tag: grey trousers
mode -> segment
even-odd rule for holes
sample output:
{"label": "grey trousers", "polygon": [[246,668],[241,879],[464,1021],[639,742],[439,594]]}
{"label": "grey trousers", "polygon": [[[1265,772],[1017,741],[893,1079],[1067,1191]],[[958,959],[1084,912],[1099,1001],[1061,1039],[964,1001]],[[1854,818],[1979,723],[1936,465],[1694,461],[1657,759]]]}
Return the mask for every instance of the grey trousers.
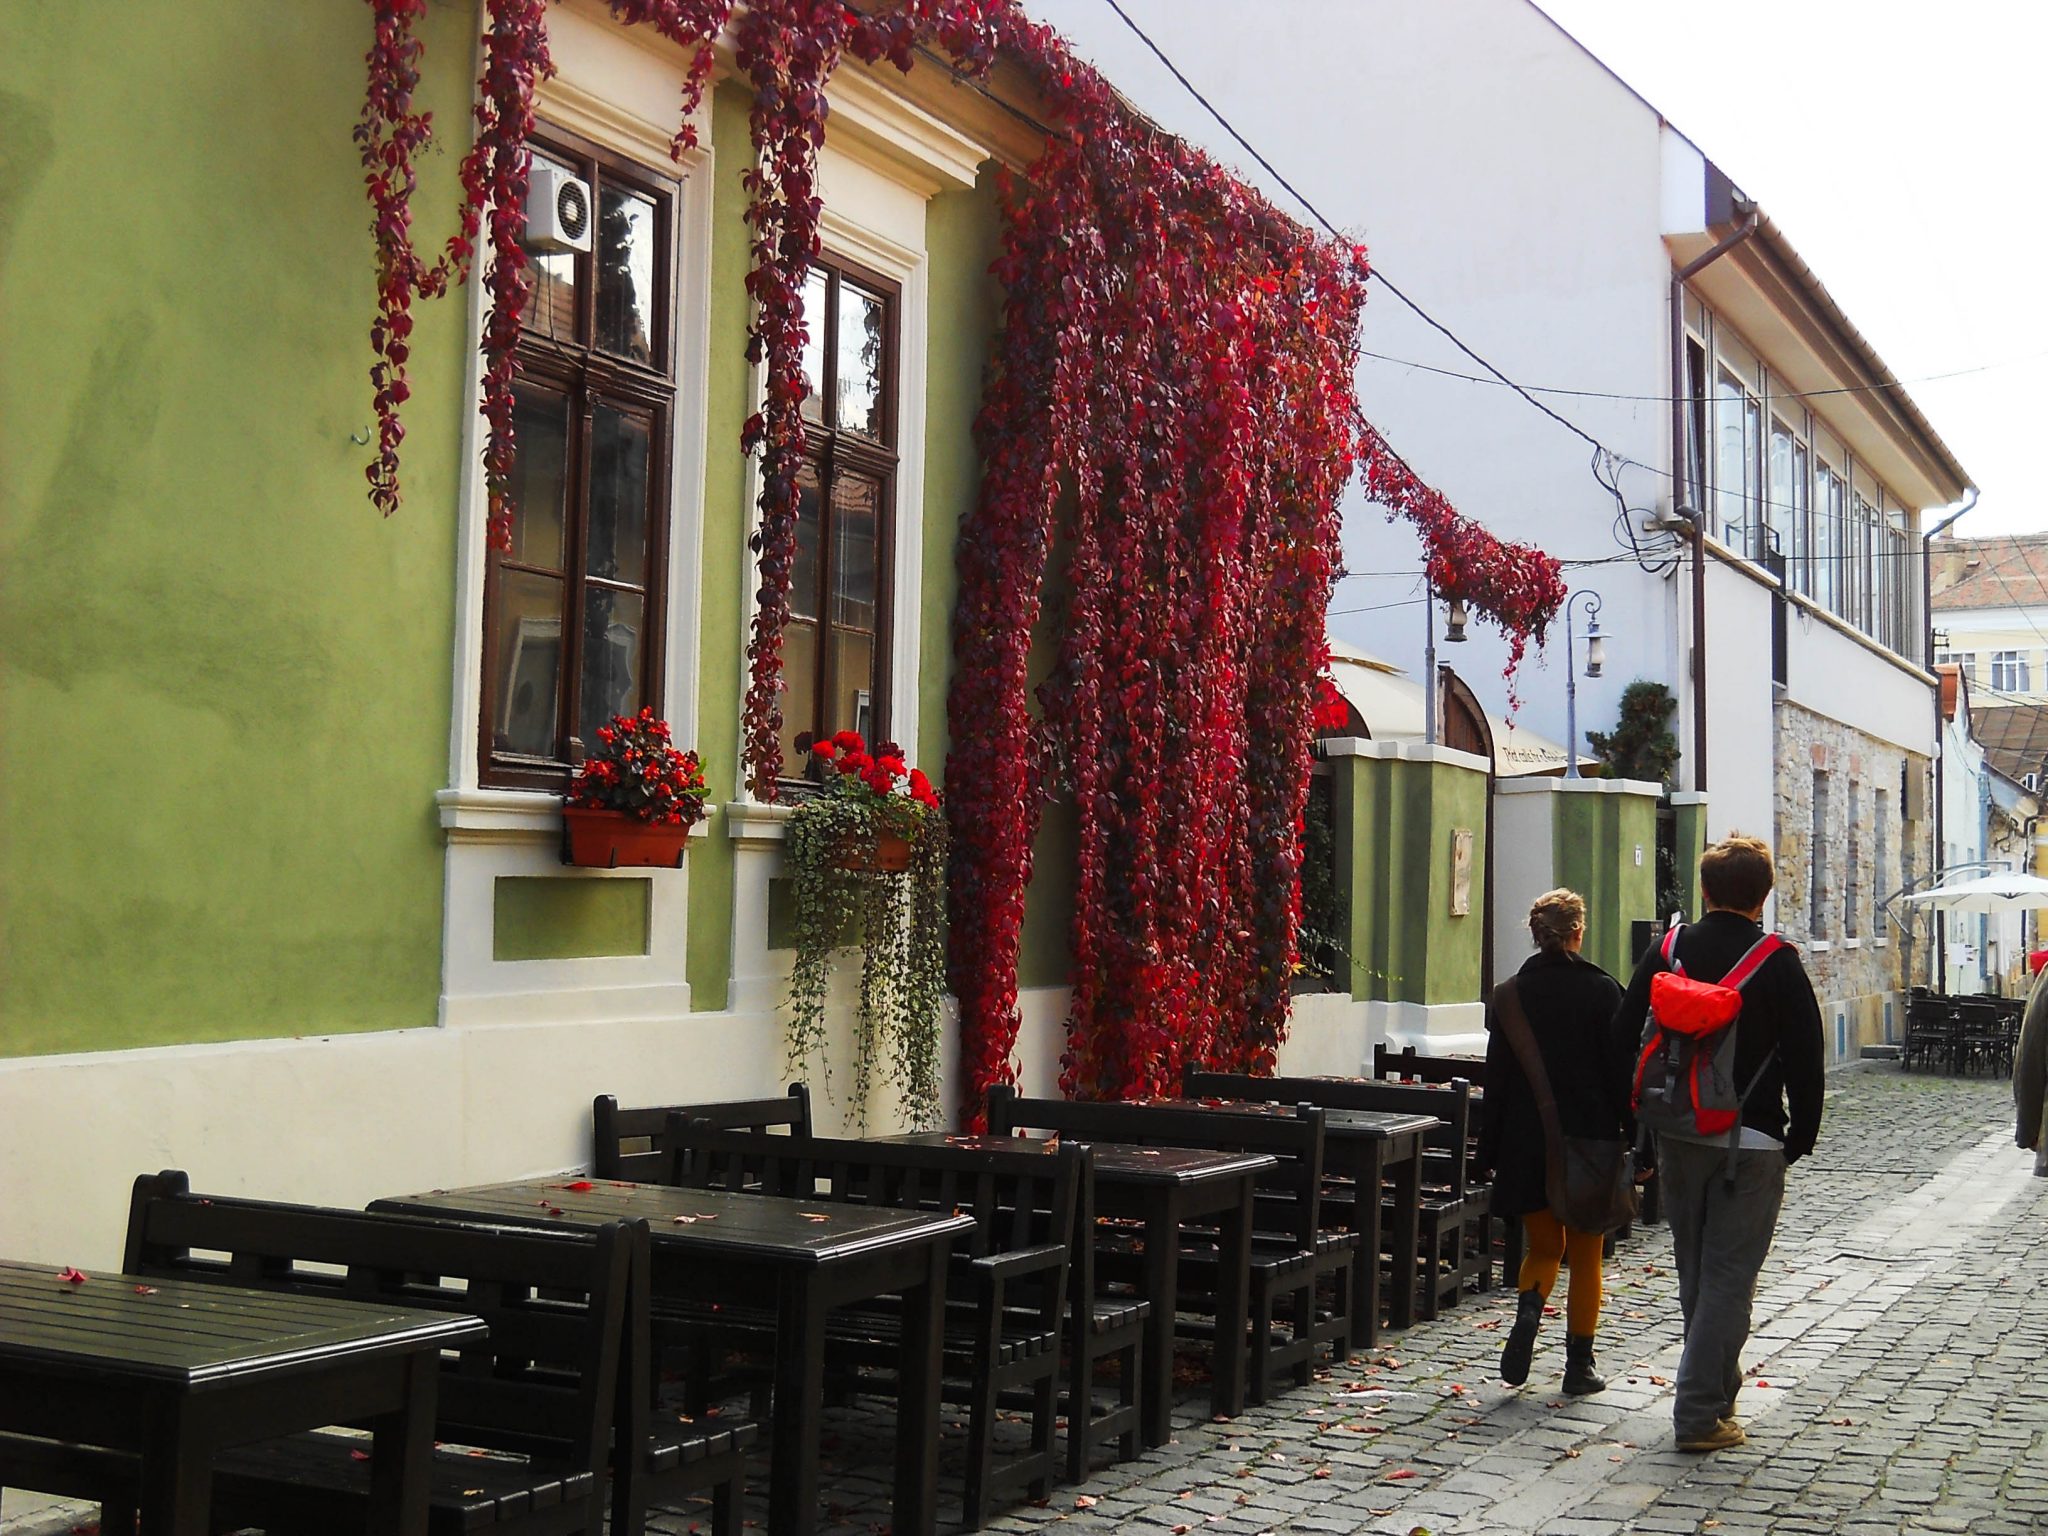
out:
{"label": "grey trousers", "polygon": [[1737,1151],[1734,1188],[1726,1184],[1727,1148],[1660,1137],[1657,1174],[1672,1234],[1686,1338],[1675,1388],[1674,1426],[1680,1440],[1708,1434],[1720,1418],[1732,1415],[1742,1379],[1740,1355],[1749,1333],[1757,1279],[1772,1242],[1784,1195],[1786,1163],[1781,1150],[1747,1149]]}

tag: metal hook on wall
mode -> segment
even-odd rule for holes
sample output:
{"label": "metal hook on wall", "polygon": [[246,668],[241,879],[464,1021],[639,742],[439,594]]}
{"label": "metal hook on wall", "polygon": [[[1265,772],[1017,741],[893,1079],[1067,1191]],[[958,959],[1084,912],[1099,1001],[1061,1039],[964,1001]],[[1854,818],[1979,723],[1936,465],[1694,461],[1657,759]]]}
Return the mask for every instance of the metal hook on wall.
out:
{"label": "metal hook on wall", "polygon": [[360,435],[351,432],[349,438],[350,442],[358,446],[369,446],[374,439],[371,427],[366,426]]}

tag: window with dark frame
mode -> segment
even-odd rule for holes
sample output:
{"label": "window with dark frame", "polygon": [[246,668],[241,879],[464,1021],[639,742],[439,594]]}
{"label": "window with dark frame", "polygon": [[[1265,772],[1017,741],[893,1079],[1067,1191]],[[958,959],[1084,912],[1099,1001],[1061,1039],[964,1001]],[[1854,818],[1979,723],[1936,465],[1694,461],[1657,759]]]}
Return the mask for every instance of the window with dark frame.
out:
{"label": "window with dark frame", "polygon": [[786,777],[803,777],[811,741],[845,730],[858,731],[872,746],[891,734],[888,677],[890,610],[887,578],[892,551],[897,449],[896,395],[899,287],[835,257],[815,261],[804,293],[808,338],[804,367],[814,390],[804,404],[809,452],[799,486],[798,542],[783,649],[782,742]]}
{"label": "window with dark frame", "polygon": [[610,716],[660,706],[671,430],[676,403],[673,333],[676,183],[573,137],[544,130],[534,141],[534,157],[560,166],[591,185],[596,230],[591,253],[528,253],[534,285],[518,353],[511,551],[491,551],[486,574],[479,758],[482,783],[495,787],[560,788]]}

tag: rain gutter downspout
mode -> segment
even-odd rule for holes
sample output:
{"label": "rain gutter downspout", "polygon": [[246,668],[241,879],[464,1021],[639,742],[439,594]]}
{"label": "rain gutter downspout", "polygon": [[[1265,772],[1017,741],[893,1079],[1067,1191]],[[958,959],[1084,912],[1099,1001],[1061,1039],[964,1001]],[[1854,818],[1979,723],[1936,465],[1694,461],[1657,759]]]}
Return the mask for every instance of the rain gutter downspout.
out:
{"label": "rain gutter downspout", "polygon": [[[1939,873],[1945,848],[1945,799],[1943,770],[1945,729],[1939,674],[1935,672],[1936,658],[1931,596],[1931,542],[1976,506],[1980,494],[1976,486],[1967,486],[1960,507],[1922,534],[1922,556],[1925,669],[1936,678],[1932,692],[1935,734],[1933,772],[1934,818],[1933,868]],[[1936,992],[1946,993],[1946,915],[1938,910],[1933,914]],[[1959,696],[1963,685],[1958,678]]]}
{"label": "rain gutter downspout", "polygon": [[1691,518],[1693,553],[1691,678],[1694,708],[1691,778],[1693,791],[1704,793],[1707,788],[1706,753],[1707,729],[1705,623],[1706,614],[1705,549],[1705,509],[1684,505],[1690,486],[1685,467],[1685,411],[1688,403],[1685,373],[1683,290],[1687,281],[1755,233],[1762,217],[1759,206],[1749,201],[1741,226],[1672,276],[1670,297],[1671,437],[1675,512]]}

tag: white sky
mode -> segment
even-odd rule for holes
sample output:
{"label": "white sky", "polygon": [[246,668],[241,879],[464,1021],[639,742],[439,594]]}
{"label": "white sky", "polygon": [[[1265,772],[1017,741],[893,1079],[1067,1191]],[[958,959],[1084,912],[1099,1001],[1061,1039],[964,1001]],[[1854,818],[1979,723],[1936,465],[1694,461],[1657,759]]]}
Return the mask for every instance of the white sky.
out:
{"label": "white sky", "polygon": [[[1641,93],[1768,211],[1927,414],[1984,494],[1958,534],[2048,529],[2048,502],[2037,463],[2048,414],[2048,313],[2037,281],[2048,236],[2048,131],[2042,116],[2042,70],[2048,54],[2048,5],[2031,0],[1746,0],[1541,0],[1541,7]],[[1941,381],[1927,376],[1987,366],[1984,371]]]}

